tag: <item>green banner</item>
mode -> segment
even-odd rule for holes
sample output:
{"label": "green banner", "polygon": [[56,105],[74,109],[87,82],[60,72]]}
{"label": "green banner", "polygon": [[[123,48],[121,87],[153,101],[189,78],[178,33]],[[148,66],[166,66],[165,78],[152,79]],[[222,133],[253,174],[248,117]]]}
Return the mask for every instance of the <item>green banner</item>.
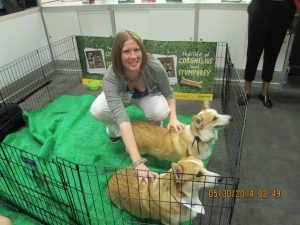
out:
{"label": "green banner", "polygon": [[[204,100],[212,100],[213,96],[217,42],[200,42],[178,41],[166,41],[144,40],[144,44],[148,52],[161,61],[169,76],[169,80],[175,93],[177,99]],[[96,80],[101,86],[105,70],[111,65],[111,49],[113,38],[103,37],[95,37],[77,36],[76,39],[83,72],[83,83],[86,84],[91,81],[95,82]]]}

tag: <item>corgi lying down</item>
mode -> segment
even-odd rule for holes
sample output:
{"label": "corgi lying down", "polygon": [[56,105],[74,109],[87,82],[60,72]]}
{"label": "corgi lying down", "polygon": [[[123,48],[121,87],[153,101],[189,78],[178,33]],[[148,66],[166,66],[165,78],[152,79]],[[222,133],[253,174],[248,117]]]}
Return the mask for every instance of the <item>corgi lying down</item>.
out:
{"label": "corgi lying down", "polygon": [[198,213],[204,214],[204,209],[198,196],[199,189],[205,187],[205,188],[212,187],[223,181],[221,176],[215,173],[211,172],[206,169],[201,161],[192,156],[190,156],[176,163],[172,163],[172,168],[166,173],[160,174],[159,178],[151,178],[148,183],[143,182],[139,185],[136,170],[132,168],[127,168],[117,171],[117,173],[113,175],[108,184],[108,190],[110,198],[115,205],[120,208],[126,210],[134,216],[142,218],[149,218],[159,220],[164,224],[169,225],[177,225],[181,222],[188,221],[194,219]]}
{"label": "corgi lying down", "polygon": [[201,160],[206,159],[210,153],[210,144],[214,142],[217,138],[216,129],[225,127],[230,123],[231,117],[230,115],[221,115],[216,110],[206,107],[201,112],[192,117],[192,123],[186,126],[182,132],[178,133],[171,131],[167,132],[166,129],[147,122],[132,122],[132,128],[137,146],[141,154],[147,154],[155,156],[159,159],[164,159],[175,162],[177,161],[186,155],[186,151],[188,151],[188,155],[192,155]]}

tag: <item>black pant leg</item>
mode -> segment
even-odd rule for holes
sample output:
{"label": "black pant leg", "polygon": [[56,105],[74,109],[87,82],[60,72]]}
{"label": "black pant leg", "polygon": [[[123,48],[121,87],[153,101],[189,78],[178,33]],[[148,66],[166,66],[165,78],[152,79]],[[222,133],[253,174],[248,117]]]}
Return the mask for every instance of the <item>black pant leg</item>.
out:
{"label": "black pant leg", "polygon": [[254,80],[256,73],[258,64],[265,45],[267,33],[267,28],[269,23],[269,19],[265,13],[260,5],[257,1],[253,0],[250,4],[248,8],[248,39],[247,54],[247,58],[244,77],[245,80],[250,82]]}
{"label": "black pant leg", "polygon": [[274,70],[278,56],[286,34],[289,27],[294,16],[295,11],[295,7],[293,2],[287,2],[285,3],[278,3],[274,4],[271,13],[271,18],[272,22],[269,28],[268,35],[266,43],[264,50],[264,60],[262,74],[262,80],[270,83],[273,77]]}

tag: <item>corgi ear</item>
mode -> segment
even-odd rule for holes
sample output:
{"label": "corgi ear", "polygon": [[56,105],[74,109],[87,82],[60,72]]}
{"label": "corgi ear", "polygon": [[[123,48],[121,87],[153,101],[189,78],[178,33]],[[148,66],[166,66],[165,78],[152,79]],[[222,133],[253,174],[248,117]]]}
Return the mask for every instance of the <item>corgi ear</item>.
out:
{"label": "corgi ear", "polygon": [[181,166],[180,165],[176,163],[172,163],[171,165],[173,173],[174,179],[176,183],[180,183],[181,179],[182,181],[183,174],[183,170]]}
{"label": "corgi ear", "polygon": [[192,118],[193,122],[197,128],[201,128],[202,123],[202,119],[197,116],[198,115],[193,115]]}
{"label": "corgi ear", "polygon": [[203,100],[202,109],[204,110],[210,107],[210,101],[205,100],[204,102]]}

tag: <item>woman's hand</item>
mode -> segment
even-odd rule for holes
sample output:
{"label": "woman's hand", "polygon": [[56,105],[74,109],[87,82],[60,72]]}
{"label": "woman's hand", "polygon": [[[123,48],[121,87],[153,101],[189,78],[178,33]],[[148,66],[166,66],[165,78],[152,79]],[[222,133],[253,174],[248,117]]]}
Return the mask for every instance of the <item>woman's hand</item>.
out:
{"label": "woman's hand", "polygon": [[176,103],[175,99],[168,99],[168,104],[170,108],[169,121],[168,125],[167,126],[167,132],[172,126],[174,128],[176,132],[181,132],[184,128],[185,124],[184,124],[177,120],[176,111]]}
{"label": "woman's hand", "polygon": [[168,132],[171,127],[172,127],[174,128],[176,132],[180,132],[184,129],[185,125],[185,124],[182,123],[176,119],[172,120],[170,120],[167,126],[167,128]]}
{"label": "woman's hand", "polygon": [[153,172],[149,170],[147,166],[143,163],[142,163],[137,166],[136,167],[137,173],[140,185],[144,180],[147,184],[148,181],[148,178],[154,178],[159,176],[158,173]]}

